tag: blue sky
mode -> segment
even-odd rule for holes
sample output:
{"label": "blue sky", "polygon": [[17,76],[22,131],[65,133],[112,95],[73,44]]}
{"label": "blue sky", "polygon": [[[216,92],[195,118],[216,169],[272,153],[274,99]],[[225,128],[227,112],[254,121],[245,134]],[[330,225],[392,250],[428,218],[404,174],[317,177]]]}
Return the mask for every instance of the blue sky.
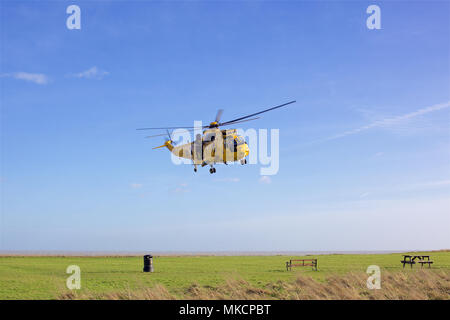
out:
{"label": "blue sky", "polygon": [[[303,250],[364,250],[441,249],[450,247],[450,54],[449,2],[375,2],[381,9],[381,30],[368,30],[366,8],[374,2],[354,1],[290,1],[278,2],[148,1],[81,1],[69,2],[1,1],[1,201],[0,250],[110,250],[133,251]],[[195,174],[190,166],[172,164],[168,150],[151,150],[164,139],[147,139],[135,128],[153,126],[192,125],[194,120],[212,121],[218,108],[224,108],[224,121],[292,100],[298,100],[294,105],[263,115],[260,120],[243,124],[242,128],[280,129],[280,169],[277,175],[261,180],[260,165],[217,166],[217,173],[211,176],[205,167]],[[77,3],[81,9],[81,30],[66,29],[66,6]]]}

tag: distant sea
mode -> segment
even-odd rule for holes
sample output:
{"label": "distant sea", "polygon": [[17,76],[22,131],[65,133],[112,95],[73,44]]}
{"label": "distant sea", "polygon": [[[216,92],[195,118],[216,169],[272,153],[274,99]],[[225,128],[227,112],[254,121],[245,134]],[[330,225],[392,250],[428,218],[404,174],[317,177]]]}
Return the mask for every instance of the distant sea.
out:
{"label": "distant sea", "polygon": [[341,254],[381,254],[398,253],[418,251],[424,252],[433,250],[383,250],[351,251],[47,251],[43,250],[29,251],[1,250],[0,253],[1,256],[139,256],[147,254],[151,254],[154,256],[263,256],[286,255],[295,256],[318,255]]}

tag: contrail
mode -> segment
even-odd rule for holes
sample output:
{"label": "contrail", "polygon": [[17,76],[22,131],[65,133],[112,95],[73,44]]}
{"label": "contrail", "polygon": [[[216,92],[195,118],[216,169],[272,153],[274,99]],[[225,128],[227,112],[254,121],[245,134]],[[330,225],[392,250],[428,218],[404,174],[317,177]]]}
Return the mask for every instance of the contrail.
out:
{"label": "contrail", "polygon": [[406,114],[390,118],[386,118],[381,120],[378,120],[365,126],[364,126],[335,135],[324,139],[323,141],[333,140],[358,133],[372,128],[381,127],[386,127],[394,125],[404,120],[409,119],[429,113],[440,110],[445,109],[450,107],[450,101],[444,103],[438,104],[420,109],[416,111]]}

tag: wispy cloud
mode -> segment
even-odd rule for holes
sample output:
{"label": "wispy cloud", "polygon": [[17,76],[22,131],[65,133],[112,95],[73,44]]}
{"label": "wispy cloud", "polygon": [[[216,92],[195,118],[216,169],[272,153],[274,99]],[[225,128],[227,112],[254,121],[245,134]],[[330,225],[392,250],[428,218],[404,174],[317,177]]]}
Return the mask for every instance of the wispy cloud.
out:
{"label": "wispy cloud", "polygon": [[143,187],[143,184],[139,183],[132,183],[131,182],[130,187],[134,189],[138,189]]}
{"label": "wispy cloud", "polygon": [[408,188],[420,189],[425,188],[434,188],[445,187],[450,186],[450,180],[437,180],[435,181],[430,181],[421,183],[411,184]]}
{"label": "wispy cloud", "polygon": [[365,197],[369,196],[370,193],[368,192],[366,192],[361,194],[360,193],[359,198],[363,199],[361,198],[367,198]]}
{"label": "wispy cloud", "polygon": [[259,178],[259,183],[264,184],[270,184],[272,181],[270,177],[268,176],[261,176],[260,180]]}
{"label": "wispy cloud", "polygon": [[380,157],[384,155],[384,152],[378,152],[374,154],[374,157]]}
{"label": "wispy cloud", "polygon": [[5,73],[0,75],[0,77],[7,77],[32,82],[37,84],[44,85],[48,83],[48,77],[44,74],[35,73],[19,72],[15,72],[13,73]]}
{"label": "wispy cloud", "polygon": [[233,177],[226,177],[228,178],[215,179],[215,181],[220,182],[239,182],[240,180],[239,178]]}
{"label": "wispy cloud", "polygon": [[450,101],[444,103],[438,104],[420,109],[413,112],[393,117],[381,119],[373,122],[367,125],[332,136],[323,140],[332,140],[352,135],[374,128],[386,128],[395,126],[406,120],[414,118],[433,112],[448,108],[450,107]]}
{"label": "wispy cloud", "polygon": [[190,190],[185,188],[179,187],[178,187],[174,189],[173,188],[172,193],[179,194],[186,193],[190,191]]}
{"label": "wispy cloud", "polygon": [[394,185],[387,185],[383,187],[374,188],[369,191],[371,192],[364,192],[359,195],[359,199],[365,199],[374,196],[378,199],[381,197],[388,195],[409,192],[420,192],[428,190],[432,190],[447,189],[450,187],[450,178],[445,180],[435,180],[425,181],[413,183],[406,183]]}
{"label": "wispy cloud", "polygon": [[174,188],[171,189],[170,192],[176,194],[181,194],[189,192],[190,190],[187,183],[180,183],[179,185]]}
{"label": "wispy cloud", "polygon": [[72,74],[70,76],[78,78],[95,79],[101,79],[105,76],[109,74],[109,72],[102,70],[101,70],[95,66],[94,66],[89,69],[81,72],[80,73]]}

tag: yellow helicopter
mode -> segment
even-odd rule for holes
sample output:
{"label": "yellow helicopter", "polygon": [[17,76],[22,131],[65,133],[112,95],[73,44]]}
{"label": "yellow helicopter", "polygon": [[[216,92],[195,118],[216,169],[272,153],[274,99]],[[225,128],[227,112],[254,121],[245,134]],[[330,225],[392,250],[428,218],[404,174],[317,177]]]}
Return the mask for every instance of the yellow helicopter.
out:
{"label": "yellow helicopter", "polygon": [[[226,164],[239,161],[243,165],[247,163],[246,157],[249,155],[249,148],[244,138],[237,134],[237,129],[230,129],[222,130],[218,128],[221,127],[254,120],[259,119],[259,117],[254,117],[260,114],[295,103],[297,101],[292,101],[255,113],[232,120],[224,122],[219,122],[223,112],[222,108],[218,110],[215,120],[208,125],[205,125],[198,128],[189,126],[183,127],[168,127],[146,128],[140,128],[136,130],[161,130],[165,129],[167,133],[168,138],[163,145],[153,148],[156,149],[165,147],[173,154],[178,157],[191,160],[194,166],[194,172],[197,172],[197,165],[203,167],[209,165],[211,174],[216,172],[215,164],[221,163]],[[192,142],[177,146],[174,145],[169,129],[185,129],[189,131],[194,131],[198,129],[203,129],[203,135],[197,134],[195,140]],[[158,135],[147,136],[147,138],[162,136],[167,134],[157,134]]]}

